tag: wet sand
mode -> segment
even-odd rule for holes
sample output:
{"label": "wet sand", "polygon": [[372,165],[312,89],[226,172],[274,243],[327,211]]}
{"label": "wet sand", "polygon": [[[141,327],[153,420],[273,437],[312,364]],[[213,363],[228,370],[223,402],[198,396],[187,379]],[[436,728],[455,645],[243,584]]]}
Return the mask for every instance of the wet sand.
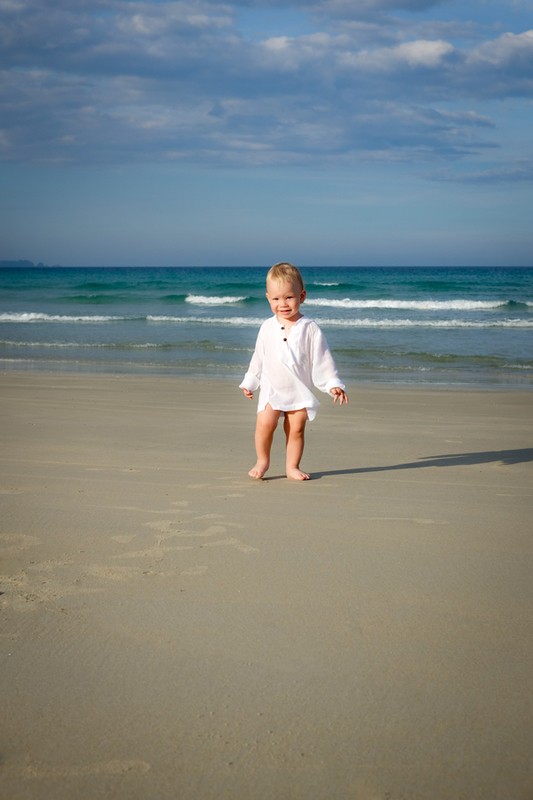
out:
{"label": "wet sand", "polygon": [[8,372],[0,375],[0,405],[2,417],[0,551],[2,715],[1,795],[16,800],[115,798],[125,800],[525,800],[533,798],[533,639],[532,634],[533,392],[350,386],[350,406],[338,409],[323,395],[318,418],[309,426],[303,468],[313,475],[308,483],[284,479],[282,431],[278,433],[268,480],[252,481],[246,474],[253,462],[254,407],[235,387],[217,381]]}

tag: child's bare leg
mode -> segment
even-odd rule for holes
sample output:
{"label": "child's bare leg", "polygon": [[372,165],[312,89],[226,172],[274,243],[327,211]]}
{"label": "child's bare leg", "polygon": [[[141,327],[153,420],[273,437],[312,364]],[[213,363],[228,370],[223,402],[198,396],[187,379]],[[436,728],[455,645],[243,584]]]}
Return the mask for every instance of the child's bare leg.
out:
{"label": "child's bare leg", "polygon": [[270,455],[273,438],[279,419],[280,413],[267,404],[266,408],[257,414],[255,437],[255,442],[257,461],[255,465],[248,473],[252,478],[259,479],[263,477],[270,465]]}
{"label": "child's bare leg", "polygon": [[285,413],[284,429],[286,437],[286,474],[288,478],[299,480],[308,480],[310,475],[300,470],[299,466],[304,447],[304,433],[307,420],[307,412],[305,408],[297,411]]}

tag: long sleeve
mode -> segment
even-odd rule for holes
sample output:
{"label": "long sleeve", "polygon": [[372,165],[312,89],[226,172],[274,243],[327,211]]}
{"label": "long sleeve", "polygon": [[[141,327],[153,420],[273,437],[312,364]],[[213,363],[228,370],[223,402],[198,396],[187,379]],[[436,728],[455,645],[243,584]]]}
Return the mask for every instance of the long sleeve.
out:
{"label": "long sleeve", "polygon": [[330,393],[333,388],[338,387],[344,390],[346,386],[340,379],[334,360],[324,335],[318,326],[314,326],[312,338],[312,379],[314,386],[323,392]]}
{"label": "long sleeve", "polygon": [[260,329],[256,342],[255,348],[247,371],[242,381],[238,387],[253,392],[259,388],[261,381],[261,376],[263,371],[264,353],[264,345],[262,339],[262,329]]}

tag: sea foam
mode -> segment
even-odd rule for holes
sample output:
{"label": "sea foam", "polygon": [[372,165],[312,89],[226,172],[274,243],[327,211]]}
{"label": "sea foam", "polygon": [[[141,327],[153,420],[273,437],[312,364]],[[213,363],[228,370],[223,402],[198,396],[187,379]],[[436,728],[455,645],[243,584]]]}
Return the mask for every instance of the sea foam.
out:
{"label": "sea foam", "polygon": [[341,309],[380,309],[426,311],[479,311],[500,308],[507,305],[507,301],[494,300],[490,301],[477,301],[461,299],[439,301],[435,300],[422,300],[418,301],[410,300],[376,299],[360,300],[348,298],[340,299],[312,298],[305,301],[308,306],[337,308]]}
{"label": "sea foam", "polygon": [[215,296],[193,295],[186,295],[185,302],[195,305],[207,305],[211,306],[220,305],[236,304],[246,300],[246,296]]}
{"label": "sea foam", "polygon": [[[246,327],[259,327],[265,318],[237,316],[225,317],[180,316],[166,315],[148,315],[144,317],[90,315],[53,315],[35,312],[0,313],[0,322],[29,324],[33,323],[80,324],[99,324],[127,322],[131,321],[180,325],[188,325],[192,324]],[[488,318],[484,320],[452,319],[413,319],[409,318],[395,319],[388,318],[374,319],[364,318],[320,318],[319,323],[324,326],[352,328],[450,328],[475,328],[479,329],[502,328],[528,329],[533,328],[533,319],[513,318]]]}
{"label": "sea foam", "polygon": [[11,313],[7,312],[0,314],[0,322],[6,323],[42,323],[40,322],[67,323],[79,322],[82,323],[96,323],[120,321],[126,318],[120,316],[98,315],[58,315],[35,312],[27,312]]}

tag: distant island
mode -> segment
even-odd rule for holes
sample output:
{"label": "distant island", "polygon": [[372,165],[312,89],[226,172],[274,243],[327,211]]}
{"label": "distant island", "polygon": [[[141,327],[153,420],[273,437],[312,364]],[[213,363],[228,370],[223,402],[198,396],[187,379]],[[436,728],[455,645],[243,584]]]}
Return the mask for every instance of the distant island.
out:
{"label": "distant island", "polygon": [[41,262],[37,264],[29,260],[0,260],[0,268],[45,268],[50,266]]}

